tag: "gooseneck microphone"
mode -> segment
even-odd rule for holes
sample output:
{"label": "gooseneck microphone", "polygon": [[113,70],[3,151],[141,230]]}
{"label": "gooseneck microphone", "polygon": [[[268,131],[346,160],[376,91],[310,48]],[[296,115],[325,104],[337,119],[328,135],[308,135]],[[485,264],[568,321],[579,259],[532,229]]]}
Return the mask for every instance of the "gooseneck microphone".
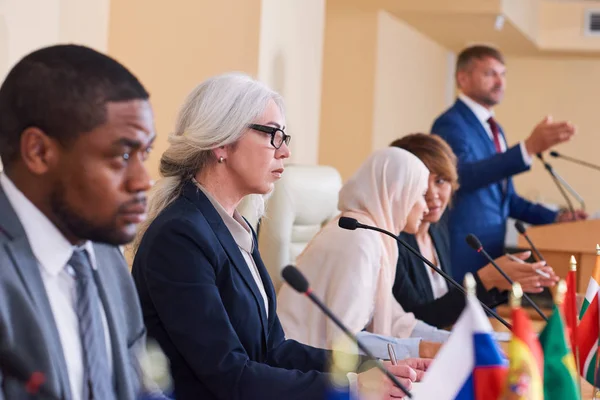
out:
{"label": "gooseneck microphone", "polygon": [[[376,227],[359,223],[356,219],[347,217],[340,217],[338,224],[339,227],[349,230],[356,230],[357,228],[371,230],[379,232],[389,236],[396,240],[399,243],[440,275],[450,284],[464,295],[466,296],[467,294],[463,287],[441,269],[437,267],[427,259],[420,254],[420,252],[413,248],[407,243],[396,235],[383,229]],[[510,330],[512,330],[512,326],[505,320],[483,302],[479,301],[482,307],[486,312],[490,316],[497,320]]]}
{"label": "gooseneck microphone", "polygon": [[[549,163],[545,161],[542,154],[539,153],[536,155],[540,161],[541,161],[553,180],[567,204],[567,206],[574,220],[575,220],[575,211],[572,203],[570,199],[565,191],[565,187],[571,188],[571,193],[575,192],[570,185],[566,184],[566,182],[555,172],[553,168]],[[584,207],[583,199],[578,195],[574,197],[578,197],[581,199],[582,207]]]}
{"label": "gooseneck microphone", "polygon": [[[466,238],[466,241],[468,245],[479,253],[483,254],[485,258],[489,261],[504,278],[507,281],[513,286],[514,282],[497,264],[494,260],[484,248],[479,239],[473,234],[469,234]],[[523,293],[523,298],[525,298],[540,316],[546,321],[549,319],[546,316],[533,300],[525,293]]]}
{"label": "gooseneck microphone", "polygon": [[540,252],[529,237],[526,232],[526,228],[525,227],[521,221],[515,221],[515,227],[520,234],[524,236],[526,240],[529,244],[531,248],[536,255],[538,259],[538,261],[546,261],[542,254]]}
{"label": "gooseneck microphone", "polygon": [[568,161],[596,170],[600,170],[600,166],[581,160],[576,159],[572,157],[565,155],[562,154],[555,151],[550,151],[550,155],[555,158],[561,158]]}
{"label": "gooseneck microphone", "polygon": [[46,377],[44,373],[34,370],[27,362],[12,351],[3,346],[0,350],[0,370],[5,377],[10,377],[16,380],[22,384],[29,395],[37,395],[44,399],[53,400],[59,400],[61,399],[49,389],[46,384]]}
{"label": "gooseneck microphone", "polygon": [[573,197],[575,197],[580,204],[582,209],[585,210],[585,202],[581,195],[577,191],[559,174],[555,171],[553,167],[540,156],[545,165],[547,165],[546,168],[552,171],[551,172],[562,185],[565,189],[571,193]]}
{"label": "gooseneck microphone", "polygon": [[349,337],[350,337],[367,356],[374,360],[377,367],[383,373],[399,388],[405,393],[407,397],[412,398],[411,393],[398,380],[358,339],[339,319],[312,291],[304,275],[294,265],[287,265],[282,271],[282,277],[293,289],[300,293],[305,295],[329,318]]}

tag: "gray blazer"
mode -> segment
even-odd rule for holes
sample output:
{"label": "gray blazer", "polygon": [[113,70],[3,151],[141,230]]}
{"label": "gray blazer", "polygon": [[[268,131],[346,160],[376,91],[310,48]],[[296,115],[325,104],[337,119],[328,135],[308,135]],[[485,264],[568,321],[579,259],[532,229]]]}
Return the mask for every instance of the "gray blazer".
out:
{"label": "gray blazer", "polygon": [[[62,399],[70,400],[71,396],[66,365],[58,332],[37,262],[34,256],[25,232],[18,218],[0,186],[0,346],[8,347],[32,361],[36,369],[46,374],[49,387]],[[145,329],[142,319],[139,302],[126,262],[117,247],[94,243],[97,266],[95,277],[102,303],[105,310],[112,344],[113,372],[115,378],[117,398],[121,400],[134,400],[141,390],[142,380],[137,355],[145,346]],[[4,378],[0,375],[0,399],[30,399],[20,383],[12,379]]]}

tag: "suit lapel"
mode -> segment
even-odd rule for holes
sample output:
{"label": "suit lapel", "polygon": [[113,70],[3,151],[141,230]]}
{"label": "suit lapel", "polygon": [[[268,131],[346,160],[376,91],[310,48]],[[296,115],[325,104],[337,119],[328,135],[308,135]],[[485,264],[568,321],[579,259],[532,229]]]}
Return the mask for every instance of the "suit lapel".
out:
{"label": "suit lapel", "polygon": [[[427,266],[419,259],[415,256],[411,255],[411,259],[415,265],[414,272],[416,280],[417,279],[420,290],[425,292],[429,300],[433,301],[433,293],[427,270],[425,269],[430,267]],[[415,235],[406,235],[406,240],[409,245],[415,249],[419,249],[419,248]]]}
{"label": "suit lapel", "polygon": [[0,222],[2,229],[12,240],[5,245],[7,252],[12,260],[14,268],[20,278],[21,282],[38,313],[37,322],[40,326],[40,330],[48,349],[50,359],[53,366],[53,373],[57,375],[58,384],[52,378],[48,381],[55,393],[60,393],[61,398],[70,399],[71,395],[66,363],[60,338],[53,314],[42,279],[39,267],[24,230],[4,192],[0,186]]}
{"label": "suit lapel", "polygon": [[118,399],[133,400],[131,396],[135,391],[131,379],[131,363],[129,356],[128,348],[124,335],[122,333],[125,328],[126,320],[122,317],[119,293],[115,292],[116,278],[113,273],[114,268],[118,267],[112,262],[120,262],[119,260],[115,260],[114,249],[102,245],[94,244],[94,250],[96,258],[97,268],[94,272],[94,277],[98,290],[99,296],[105,312],[110,336],[113,365],[113,376],[118,378],[116,381],[116,391]]}
{"label": "suit lapel", "polygon": [[[495,146],[481,122],[469,107],[461,100],[457,98],[455,105],[459,112],[468,123],[469,125],[474,127],[477,133],[477,137],[480,145],[479,148],[484,151],[484,158],[492,157],[497,154]],[[502,182],[497,182],[496,187],[498,196],[502,199],[504,198],[504,192]],[[500,127],[501,135],[503,136],[502,130]]]}
{"label": "suit lapel", "polygon": [[266,341],[268,322],[263,300],[256,283],[242,254],[237,244],[220,216],[207,197],[189,180],[184,186],[183,190],[185,197],[194,203],[201,211],[213,230],[214,233],[224,249],[238,274],[240,275],[253,296],[260,313],[264,337]]}
{"label": "suit lapel", "polygon": [[493,141],[491,141],[489,136],[487,132],[481,122],[469,107],[461,100],[457,98],[456,106],[459,111],[468,124],[474,127],[477,133],[477,136],[481,144],[486,150],[486,158],[492,156],[496,154],[496,150]]}
{"label": "suit lapel", "polygon": [[439,266],[444,272],[450,275],[452,274],[448,267],[450,264],[449,257],[449,253],[443,244],[443,239],[438,229],[435,224],[431,226],[429,232],[433,242],[437,254]]}

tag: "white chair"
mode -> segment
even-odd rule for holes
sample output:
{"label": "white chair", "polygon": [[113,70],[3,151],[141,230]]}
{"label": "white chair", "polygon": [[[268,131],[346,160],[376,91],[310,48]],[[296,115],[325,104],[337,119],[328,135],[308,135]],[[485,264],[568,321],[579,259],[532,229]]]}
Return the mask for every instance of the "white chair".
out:
{"label": "white chair", "polygon": [[260,253],[277,292],[282,282],[280,275],[281,271],[286,265],[295,263],[296,258],[322,226],[338,214],[337,205],[339,191],[342,185],[342,180],[338,171],[331,167],[323,166],[288,165],[281,179],[276,183],[274,191],[267,204],[265,216],[261,219],[258,238]]}

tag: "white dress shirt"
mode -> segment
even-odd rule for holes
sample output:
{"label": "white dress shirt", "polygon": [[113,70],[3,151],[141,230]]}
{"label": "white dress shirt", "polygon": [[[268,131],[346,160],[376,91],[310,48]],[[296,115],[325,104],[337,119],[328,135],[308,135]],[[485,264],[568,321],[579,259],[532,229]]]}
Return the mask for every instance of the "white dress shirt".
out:
{"label": "white dress shirt", "polygon": [[[428,264],[423,263],[424,267],[426,270],[430,281],[434,299],[438,299],[448,293],[448,285],[446,281],[442,276],[427,265]],[[439,258],[435,249],[435,246],[431,246],[433,250],[435,259],[438,260],[436,267],[441,269],[440,265]]]}
{"label": "white dress shirt", "polygon": [[[62,234],[48,218],[23,194],[5,174],[0,173],[0,184],[17,215],[25,231],[30,245],[39,267],[42,279],[58,331],[68,372],[71,392],[73,400],[82,400],[83,394],[83,375],[84,371],[82,345],[79,330],[79,323],[76,313],[76,285],[73,268],[67,264],[75,248]],[[109,369],[112,375],[113,368],[112,363],[111,341],[105,311],[99,298],[98,300],[104,329]],[[92,243],[88,241],[81,247],[88,252],[92,268],[97,269]]]}
{"label": "white dress shirt", "polygon": [[249,226],[236,209],[232,217],[209,192],[194,179],[196,186],[204,193],[224,222],[238,246],[243,257],[259,290],[264,303],[267,319],[269,315],[269,303],[262,279],[252,256],[254,246],[254,242],[252,232]]}
{"label": "white dress shirt", "polygon": [[[492,131],[488,121],[489,118],[495,116],[493,110],[489,110],[466,95],[461,92],[458,96],[460,100],[464,102],[467,106],[475,115],[482,125],[489,136],[490,140],[494,140]],[[520,146],[522,157],[525,164],[529,166],[532,164],[532,158],[527,151],[525,145],[524,141],[520,141]],[[501,152],[505,152],[507,149],[507,144],[503,135],[499,135],[499,143],[500,141]]]}

